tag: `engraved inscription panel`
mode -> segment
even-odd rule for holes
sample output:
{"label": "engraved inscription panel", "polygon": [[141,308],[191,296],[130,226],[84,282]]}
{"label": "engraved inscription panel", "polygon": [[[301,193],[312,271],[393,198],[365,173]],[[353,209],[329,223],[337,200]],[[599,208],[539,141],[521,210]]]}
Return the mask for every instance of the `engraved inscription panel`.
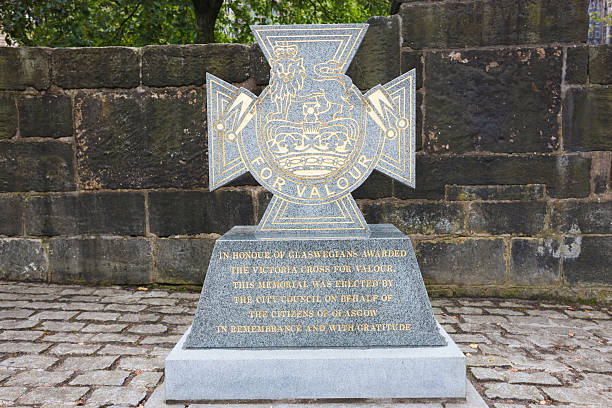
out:
{"label": "engraved inscription panel", "polygon": [[244,347],[337,346],[416,345],[429,343],[433,334],[437,333],[427,297],[417,297],[423,285],[410,241],[408,237],[335,240],[306,240],[301,242],[282,240],[241,240],[238,233],[228,239],[220,239],[215,248],[202,294],[201,308],[192,333],[198,337],[199,347]]}

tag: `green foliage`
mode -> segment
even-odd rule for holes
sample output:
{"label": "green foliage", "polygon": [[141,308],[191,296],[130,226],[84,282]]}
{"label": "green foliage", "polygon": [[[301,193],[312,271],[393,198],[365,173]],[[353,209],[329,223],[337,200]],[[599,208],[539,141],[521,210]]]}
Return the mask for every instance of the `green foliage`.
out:
{"label": "green foliage", "polygon": [[139,46],[150,44],[194,43],[196,36],[195,18],[191,0],[56,0],[0,0],[0,20],[9,44],[16,43],[20,45],[60,47],[71,46],[108,46],[112,45]]}
{"label": "green foliage", "polygon": [[[0,0],[0,24],[9,44],[58,47],[75,46],[141,46],[149,44],[187,44],[196,42],[196,20],[192,0]],[[216,21],[215,38],[216,42],[254,42],[249,25],[254,24],[303,24],[363,22],[371,16],[388,14],[389,0],[226,0]]]}
{"label": "green foliage", "polygon": [[215,33],[215,41],[220,42],[236,42],[245,43],[254,41],[249,26],[255,24],[316,24],[365,22],[369,17],[379,15],[388,15],[390,4],[390,0],[246,0],[240,1],[226,0],[218,17]]}

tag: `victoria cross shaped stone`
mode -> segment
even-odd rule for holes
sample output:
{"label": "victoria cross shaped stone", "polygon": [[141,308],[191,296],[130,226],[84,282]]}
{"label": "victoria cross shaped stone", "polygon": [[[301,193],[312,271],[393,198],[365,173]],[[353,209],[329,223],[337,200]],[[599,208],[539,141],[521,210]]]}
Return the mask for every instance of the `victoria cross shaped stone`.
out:
{"label": "victoria cross shaped stone", "polygon": [[363,94],[345,73],[367,29],[368,24],[252,26],[255,37],[270,65],[270,83],[258,97],[244,88],[238,88],[207,73],[207,101],[210,187],[211,191],[248,172],[274,196],[257,228],[257,236],[321,237],[366,236],[370,231],[351,194],[375,169],[404,184],[415,187],[415,70],[410,71],[383,85],[378,85]]}

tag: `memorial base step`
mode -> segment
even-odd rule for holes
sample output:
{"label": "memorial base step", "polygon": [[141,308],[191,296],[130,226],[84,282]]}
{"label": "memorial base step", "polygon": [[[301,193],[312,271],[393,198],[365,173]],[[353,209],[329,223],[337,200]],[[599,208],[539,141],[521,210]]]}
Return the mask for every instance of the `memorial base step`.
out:
{"label": "memorial base step", "polygon": [[239,400],[366,399],[466,399],[466,370],[464,355],[442,327],[438,326],[447,342],[446,346],[422,347],[329,348],[227,349],[184,349],[183,345],[190,329],[183,336],[168,356],[165,363],[165,400],[172,402],[193,402]]}

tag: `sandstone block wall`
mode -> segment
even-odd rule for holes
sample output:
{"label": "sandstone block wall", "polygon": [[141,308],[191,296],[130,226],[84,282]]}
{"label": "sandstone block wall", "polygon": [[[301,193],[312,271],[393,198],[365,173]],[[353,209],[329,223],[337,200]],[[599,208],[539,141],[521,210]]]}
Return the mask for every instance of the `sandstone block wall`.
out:
{"label": "sandstone block wall", "polygon": [[[413,190],[376,172],[354,194],[369,223],[393,223],[412,238],[430,293],[448,295],[548,296],[610,301],[612,290],[612,197],[610,174],[612,155],[612,46],[587,46],[587,0],[574,0],[561,7],[554,0],[394,2],[396,16],[370,18],[370,29],[348,73],[363,91],[415,67],[418,75],[417,188]],[[60,282],[201,284],[215,239],[233,226],[258,223],[271,196],[247,176],[216,192],[208,192],[205,71],[258,93],[268,84],[268,66],[256,45],[214,44],[209,45],[48,49],[0,47],[0,279]]]}

